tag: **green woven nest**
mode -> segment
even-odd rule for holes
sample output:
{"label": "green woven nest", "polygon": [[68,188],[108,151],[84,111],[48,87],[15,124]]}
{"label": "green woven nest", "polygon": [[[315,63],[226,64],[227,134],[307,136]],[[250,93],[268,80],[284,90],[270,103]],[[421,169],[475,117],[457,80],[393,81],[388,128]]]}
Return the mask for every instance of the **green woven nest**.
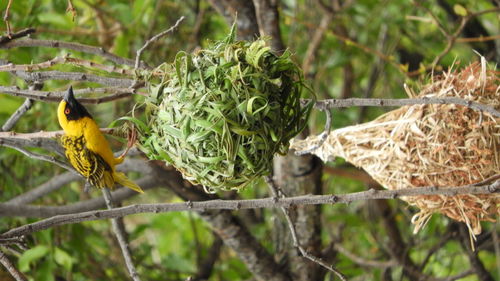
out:
{"label": "green woven nest", "polygon": [[191,183],[203,185],[207,191],[213,192],[219,189],[240,189],[257,178],[270,173],[274,153],[285,154],[289,147],[289,140],[298,134],[305,126],[313,103],[305,107],[300,107],[300,96],[305,88],[301,70],[291,61],[289,51],[279,57],[272,53],[264,40],[258,40],[253,42],[235,41],[233,28],[228,38],[194,54],[179,52],[173,64],[162,64],[154,72],[164,74],[160,82],[150,82],[151,110],[148,114],[150,132],[141,137],[141,145],[145,148],[151,159],[164,160],[176,167]]}

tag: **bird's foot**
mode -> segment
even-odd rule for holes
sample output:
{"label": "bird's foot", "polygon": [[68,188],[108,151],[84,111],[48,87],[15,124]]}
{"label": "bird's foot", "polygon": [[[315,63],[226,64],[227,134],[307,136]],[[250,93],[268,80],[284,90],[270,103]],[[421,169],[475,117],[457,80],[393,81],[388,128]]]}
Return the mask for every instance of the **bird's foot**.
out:
{"label": "bird's foot", "polygon": [[125,151],[117,158],[122,159],[127,155],[127,154],[130,149],[135,143],[137,139],[137,133],[133,125],[132,126],[132,127],[128,129],[127,136],[127,146]]}

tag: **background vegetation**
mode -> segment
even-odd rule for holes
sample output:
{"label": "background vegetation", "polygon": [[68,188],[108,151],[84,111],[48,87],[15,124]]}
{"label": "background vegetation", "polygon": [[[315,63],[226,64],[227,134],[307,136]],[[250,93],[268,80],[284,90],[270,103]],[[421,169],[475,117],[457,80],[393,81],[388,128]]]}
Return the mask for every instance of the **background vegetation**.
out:
{"label": "background vegetation", "polygon": [[[151,66],[172,61],[178,50],[192,51],[205,46],[209,41],[224,38],[237,10],[240,38],[251,39],[260,31],[273,36],[272,45],[279,52],[280,43],[293,52],[296,63],[301,66],[319,99],[360,97],[405,98],[404,83],[414,87],[429,79],[431,72],[466,65],[478,59],[477,51],[493,65],[500,63],[500,2],[494,0],[462,1],[440,0],[427,1],[303,0],[264,1],[200,0],[179,1],[169,0],[74,0],[70,2],[77,13],[67,12],[68,2],[62,0],[12,1],[10,21],[13,32],[32,26],[38,31],[31,38],[60,40],[98,46],[120,56],[134,59],[136,52],[149,38],[173,25],[180,16],[187,17],[177,30],[156,42],[145,51],[141,59]],[[315,207],[298,207],[294,216],[302,243],[311,252],[329,262],[352,280],[459,280],[500,280],[499,223],[485,223],[474,252],[470,251],[468,234],[465,226],[435,214],[425,229],[413,235],[410,220],[415,211],[400,200],[374,200]],[[142,280],[184,280],[190,276],[195,280],[251,280],[266,277],[271,280],[282,280],[272,274],[268,275],[251,266],[255,261],[241,257],[256,247],[251,242],[239,248],[226,236],[220,236],[237,226],[248,230],[248,234],[273,256],[275,272],[284,271],[293,280],[334,280],[334,275],[299,257],[279,208],[229,212],[179,212],[134,215],[123,218],[135,263]],[[33,280],[129,280],[129,275],[108,220],[102,220],[62,226],[34,233],[27,238],[27,250],[0,248],[21,272]],[[100,191],[83,192],[84,181],[76,177],[56,182],[57,177],[69,173],[54,164],[33,159],[7,147],[0,147],[0,201],[5,202],[49,181],[60,188],[29,203],[42,206],[65,206],[99,197]],[[182,181],[176,173],[158,163],[147,162],[137,152],[126,168],[135,179],[156,177],[146,183],[149,188],[145,194],[128,198],[122,205],[217,198],[245,199],[267,197],[269,188],[261,181],[239,193],[223,192],[211,197]],[[316,174],[307,180],[314,189],[290,190],[288,195],[346,193],[379,187],[363,172],[353,168],[341,159],[329,163],[322,169],[318,159],[308,156],[288,161]],[[0,50],[0,59],[17,64],[39,63],[64,55],[105,63],[101,57],[61,48],[24,47]],[[35,101],[32,107],[11,130],[20,133],[58,130],[55,103]],[[140,94],[125,99],[87,106],[102,127],[129,113],[135,103],[144,99]],[[353,108],[333,110],[333,127],[338,128],[370,120],[384,112],[384,108]],[[0,126],[25,102],[23,98],[0,93]],[[50,79],[43,82],[43,90],[63,91],[71,84],[77,88],[98,87],[97,83]],[[39,220],[32,215],[8,217],[0,212],[0,229],[2,233],[14,227]],[[0,72],[0,85],[27,89],[30,84],[8,72]],[[325,120],[324,115],[316,110],[311,119],[309,133],[321,133]],[[85,67],[58,65],[50,70],[89,72]],[[272,33],[273,21],[264,24],[263,19],[278,19],[282,42]],[[0,266],[0,280],[10,280],[10,275]],[[52,152],[35,148],[32,152],[56,155]],[[123,146],[119,141],[112,141],[116,152]],[[0,10],[6,11],[7,1],[1,1]],[[322,179],[322,184],[313,184],[312,179]],[[224,216],[226,224],[216,224]]]}

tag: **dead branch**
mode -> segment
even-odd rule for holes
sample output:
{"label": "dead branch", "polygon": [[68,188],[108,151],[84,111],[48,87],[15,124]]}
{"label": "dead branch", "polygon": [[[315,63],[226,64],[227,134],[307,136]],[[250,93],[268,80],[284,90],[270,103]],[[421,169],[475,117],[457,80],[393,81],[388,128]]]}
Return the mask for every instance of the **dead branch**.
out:
{"label": "dead branch", "polygon": [[117,73],[123,75],[133,76],[134,72],[130,70],[122,68],[119,68],[113,65],[106,65],[83,59],[77,58],[72,58],[68,53],[66,55],[54,58],[50,60],[43,62],[35,64],[22,64],[18,65],[10,63],[0,66],[0,71],[26,71],[30,72],[44,69],[52,67],[59,64],[72,64],[78,66],[98,69],[110,73]]}
{"label": "dead branch", "polygon": [[[91,88],[75,90],[75,94],[80,95],[89,93],[100,94],[110,93],[111,94],[103,97],[95,98],[78,98],[79,102],[86,104],[98,104],[106,102],[113,101],[129,97],[132,95],[134,90],[129,88],[123,88],[108,87],[104,88]],[[23,90],[20,89],[16,86],[0,86],[0,92],[14,96],[29,98],[35,100],[45,101],[52,102],[59,102],[62,98],[66,92],[66,90],[62,91],[45,91]]]}
{"label": "dead branch", "polygon": [[[453,104],[465,106],[472,109],[489,113],[493,116],[500,117],[500,111],[497,110],[490,106],[472,101],[454,97],[448,97],[446,98],[418,98],[396,99],[366,99],[360,98],[338,99],[328,99],[317,101],[314,106],[320,110],[356,106],[368,106],[391,107],[399,107],[408,105],[429,104]],[[301,103],[306,104],[311,100],[305,99]]]}
{"label": "dead branch", "polygon": [[[111,220],[112,224],[112,228],[115,235],[119,244],[127,268],[130,276],[134,281],[139,281],[141,280],[138,274],[132,259],[132,257],[127,239],[123,229],[119,225],[119,218],[112,218]],[[114,206],[113,198],[108,188],[101,189],[103,196],[105,202],[108,210],[113,210]]]}
{"label": "dead branch", "polygon": [[88,73],[78,72],[47,71],[34,72],[20,71],[12,71],[11,73],[17,76],[22,79],[30,81],[35,81],[58,80],[76,81],[89,82],[93,82],[110,87],[127,87],[131,84],[133,80],[124,78],[105,77]]}
{"label": "dead branch", "polygon": [[[62,215],[72,214],[98,210],[98,209],[106,207],[103,197],[95,198],[65,205],[59,206],[28,205],[26,205],[15,203],[3,203],[12,206],[16,206],[15,209],[9,210],[2,209],[0,205],[0,214],[12,217],[46,218]],[[126,188],[120,188],[112,192],[112,196],[117,204],[138,194],[135,192]],[[150,176],[146,176],[136,181],[144,190],[147,190],[157,186],[156,179]]]}
{"label": "dead branch", "polygon": [[9,143],[5,143],[1,138],[0,140],[0,146],[3,146],[11,148],[16,150],[31,158],[48,162],[54,164],[63,168],[69,171],[74,171],[74,169],[70,166],[64,162],[59,160],[52,156],[44,155],[36,153],[30,151],[25,149],[17,144]]}
{"label": "dead branch", "polygon": [[36,32],[37,31],[33,28],[27,28],[15,33],[5,36],[0,36],[0,49],[2,45],[13,40],[21,38],[29,35]]}
{"label": "dead branch", "polygon": [[27,281],[28,279],[18,270],[17,269],[7,257],[4,252],[0,250],[0,262],[8,271],[16,281]]}
{"label": "dead branch", "polygon": [[11,33],[12,35],[11,28],[9,20],[10,14],[10,10],[12,2],[12,0],[8,0],[6,9],[4,15],[3,19],[6,25],[7,33],[7,35],[10,39],[11,37]]}
{"label": "dead branch", "polygon": [[[392,199],[404,196],[430,195],[453,196],[460,194],[487,194],[500,192],[500,180],[494,183],[480,186],[470,185],[459,187],[429,187],[411,188],[396,190],[379,190],[371,189],[367,191],[337,195],[333,194],[323,195],[307,195],[283,198],[278,198],[272,197],[259,199],[237,200],[212,200],[192,202],[178,203],[139,204],[107,210],[92,211],[73,214],[55,216],[50,218],[16,228],[8,231],[0,235],[0,238],[6,238],[24,235],[56,226],[60,225],[76,223],[87,221],[107,219],[142,213],[155,213],[179,211],[235,210],[255,208],[278,208],[283,207],[288,208],[294,205],[308,205],[329,204],[348,203],[361,200]],[[0,203],[0,216],[22,215],[23,212],[18,211],[23,207],[16,204]]]}
{"label": "dead branch", "polygon": [[35,188],[29,190],[29,191],[9,200],[5,203],[17,204],[21,205],[28,204],[42,197],[51,192],[59,189],[63,186],[71,182],[81,178],[79,175],[73,172],[67,172],[55,176],[46,182]]}
{"label": "dead branch", "polygon": [[[345,281],[347,280],[345,276],[341,272],[331,265],[325,262],[321,259],[311,254],[303,248],[299,241],[299,240],[295,226],[290,216],[288,208],[284,207],[280,207],[282,211],[285,216],[292,238],[294,246],[298,249],[302,256],[332,272],[337,276],[340,280]],[[277,201],[279,197],[280,198],[285,198],[282,192],[279,192],[279,188],[271,177],[266,177],[266,181],[273,196]]]}
{"label": "dead branch", "polygon": [[[121,57],[111,53],[105,50],[104,48],[87,45],[76,43],[53,40],[26,39],[25,39],[15,40],[4,44],[0,44],[0,49],[8,49],[20,47],[45,47],[67,49],[97,55],[102,57],[117,64],[126,65],[132,67],[135,65],[135,61],[130,59]],[[149,69],[147,65],[143,63],[141,66],[142,68]]]}
{"label": "dead branch", "polygon": [[27,98],[24,102],[9,118],[4,124],[1,128],[0,132],[1,131],[8,131],[12,129],[20,118],[32,107],[33,103],[32,99]]}
{"label": "dead branch", "polygon": [[171,32],[174,31],[185,18],[186,17],[182,16],[176,21],[176,23],[168,29],[159,33],[151,38],[145,42],[143,46],[138,50],[137,50],[135,59],[134,68],[134,69],[138,69],[140,64],[140,58],[144,50],[152,43],[158,40],[162,37]]}

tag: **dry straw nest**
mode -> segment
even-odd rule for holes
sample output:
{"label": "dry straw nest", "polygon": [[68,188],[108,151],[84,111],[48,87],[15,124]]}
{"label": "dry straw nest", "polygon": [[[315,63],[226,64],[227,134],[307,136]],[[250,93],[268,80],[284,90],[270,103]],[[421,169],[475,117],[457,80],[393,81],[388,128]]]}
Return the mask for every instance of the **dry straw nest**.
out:
{"label": "dry straw nest", "polygon": [[139,142],[151,159],[163,160],[173,165],[192,183],[203,185],[208,193],[221,189],[240,189],[260,176],[269,174],[274,153],[286,154],[289,147],[289,141],[305,127],[312,105],[301,107],[300,96],[305,88],[301,70],[291,59],[291,54],[287,52],[280,56],[273,53],[262,38],[253,42],[235,41],[235,31],[234,27],[226,40],[216,42],[194,54],[179,52],[173,63],[166,63],[155,69],[154,74],[162,73],[162,78],[158,81],[154,81],[154,75],[146,79],[150,86],[150,95],[147,112],[148,124],[140,127],[142,135]]}
{"label": "dry straw nest", "polygon": [[[500,174],[500,118],[459,105],[448,104],[405,106],[389,112],[370,122],[332,131],[323,145],[314,152],[326,162],[338,156],[365,170],[382,185],[391,190],[404,188],[429,186],[450,187],[466,185],[480,182],[490,177]],[[411,219],[415,226],[415,232],[424,226],[432,214],[438,212],[458,221],[465,222],[473,234],[479,234],[481,230],[480,221],[494,221],[500,211],[500,198],[497,193],[481,195],[458,195],[450,197],[434,195],[401,198],[421,210]],[[409,92],[410,97],[430,98],[449,97],[456,97],[485,104],[500,110],[500,87],[498,71],[486,70],[486,63],[474,63],[460,71],[450,71],[432,79],[431,83],[423,87],[418,96]],[[310,137],[306,140],[295,142],[291,147],[297,150],[304,150],[318,142],[318,137]]]}

